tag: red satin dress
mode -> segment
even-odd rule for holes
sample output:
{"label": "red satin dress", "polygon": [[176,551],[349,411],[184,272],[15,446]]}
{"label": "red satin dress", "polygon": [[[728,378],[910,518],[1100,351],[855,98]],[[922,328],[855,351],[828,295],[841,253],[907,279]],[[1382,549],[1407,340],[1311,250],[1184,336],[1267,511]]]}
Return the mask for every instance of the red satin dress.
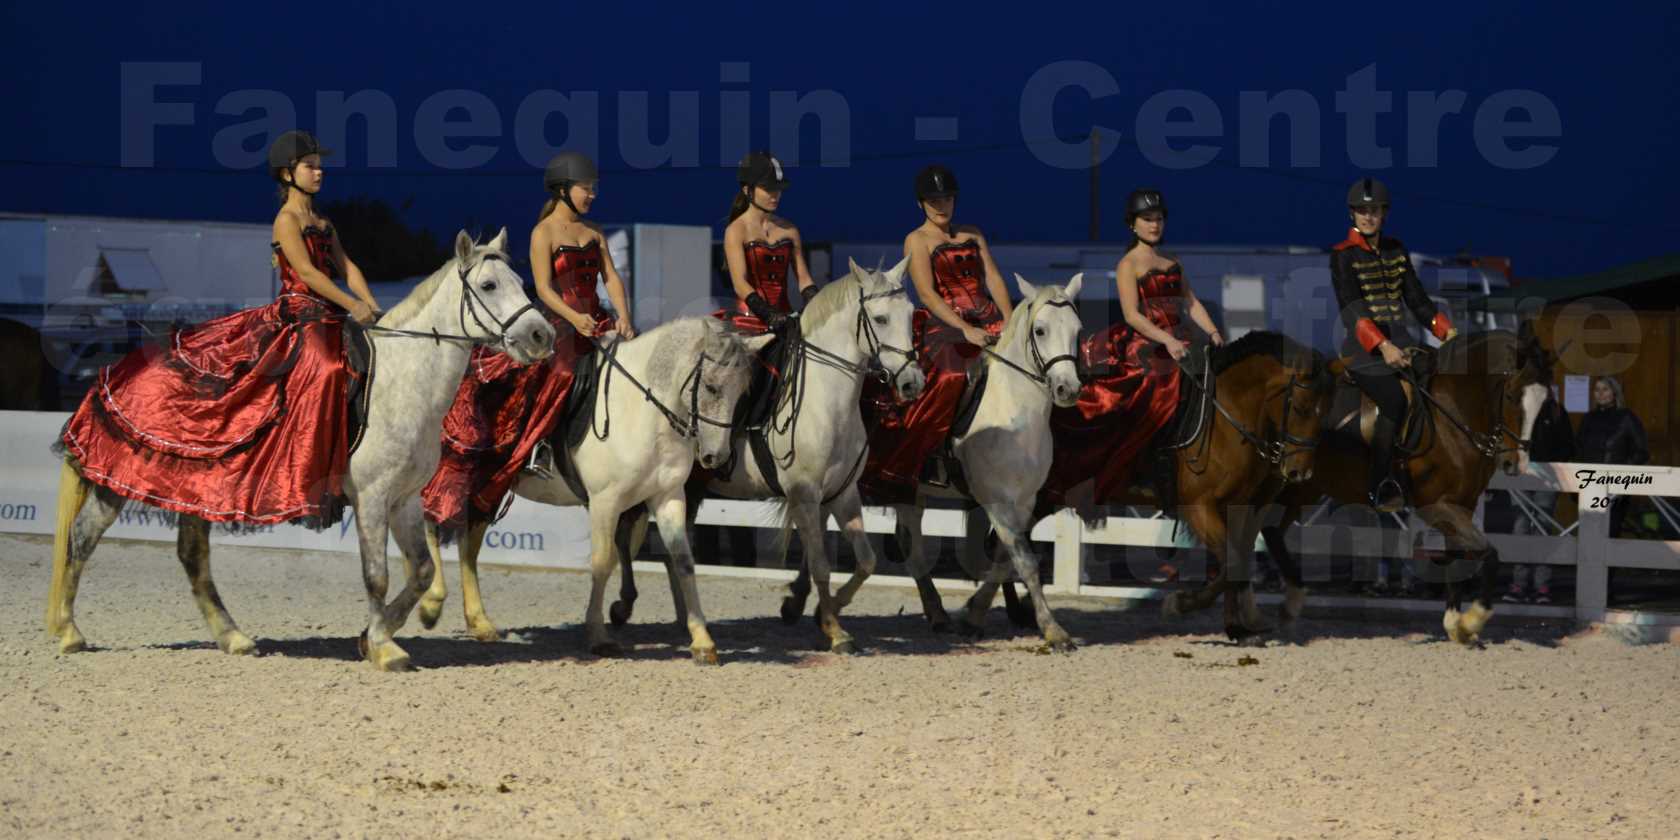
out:
{"label": "red satin dress", "polygon": [[[343,351],[345,312],[309,288],[275,245],[282,290],[276,301],[174,332],[167,343],[139,348],[105,369],[61,433],[60,447],[74,460],[84,478],[129,499],[212,521],[263,525],[296,520],[320,528],[338,521],[345,505],[341,483],[348,466],[348,389],[353,378]],[[341,273],[332,253],[332,230],[310,227],[302,232],[311,265],[336,280]]]}
{"label": "red satin dress", "polygon": [[[425,514],[434,522],[454,526],[494,519],[538,442],[554,433],[573,381],[576,360],[594,351],[594,344],[556,313],[546,314],[557,335],[553,356],[541,363],[521,367],[503,352],[476,346],[455,400],[443,420],[441,459],[437,471],[421,493]],[[552,279],[566,305],[595,319],[597,333],[609,330],[613,323],[602,308],[596,290],[603,258],[597,241],[583,246],[561,246],[554,252]]]}
{"label": "red satin dress", "polygon": [[[793,263],[794,242],[790,239],[781,239],[773,245],[757,239],[744,245],[747,282],[775,310],[785,313],[792,313],[788,275]],[[737,300],[735,308],[719,310],[713,316],[728,321],[743,334],[760,335],[768,331],[767,325],[747,308],[746,300]]]}
{"label": "red satin dress", "polygon": [[[858,484],[866,498],[875,503],[911,502],[925,461],[947,436],[967,381],[969,365],[978,357],[982,349],[965,341],[960,331],[931,316],[927,310],[918,308],[912,323],[925,380],[924,392],[907,405],[894,404],[890,388],[873,381],[863,391],[863,410],[870,423],[869,454]],[[984,266],[978,243],[973,239],[937,246],[930,255],[934,289],[965,322],[996,336],[1005,326],[1001,313],[984,288]]]}
{"label": "red satin dress", "polygon": [[[1067,492],[1088,478],[1094,480],[1094,501],[1100,504],[1119,497],[1130,484],[1137,458],[1174,415],[1178,403],[1181,373],[1165,349],[1121,322],[1086,338],[1081,345],[1082,362],[1091,375],[1075,407],[1052,409],[1051,424],[1054,440],[1054,463],[1039,498],[1059,508]],[[1151,269],[1138,281],[1139,309],[1155,325],[1183,339],[1182,311],[1185,298],[1182,268],[1176,263],[1167,269]]]}

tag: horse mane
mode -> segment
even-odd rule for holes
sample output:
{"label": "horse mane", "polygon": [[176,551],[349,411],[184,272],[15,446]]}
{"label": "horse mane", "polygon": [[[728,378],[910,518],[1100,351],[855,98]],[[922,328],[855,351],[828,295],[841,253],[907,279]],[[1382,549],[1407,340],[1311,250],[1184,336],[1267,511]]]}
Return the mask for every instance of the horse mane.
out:
{"label": "horse mane", "polygon": [[1328,360],[1323,354],[1282,333],[1256,329],[1221,347],[1212,348],[1210,363],[1214,375],[1218,376],[1231,367],[1259,355],[1268,357],[1285,367],[1293,368],[1308,367],[1314,381],[1325,387],[1329,386]]}
{"label": "horse mane", "polygon": [[820,327],[848,304],[853,296],[849,293],[842,293],[841,289],[852,290],[862,285],[864,278],[856,272],[849,272],[844,276],[822,287],[817,294],[805,307],[800,316],[800,323],[802,330],[809,332]]}
{"label": "horse mane", "polygon": [[435,295],[442,284],[443,276],[457,265],[457,259],[452,258],[415,287],[406,297],[379,319],[379,325],[400,328],[409,321],[418,316]]}
{"label": "horse mane", "polygon": [[[1021,324],[1028,322],[1027,314],[1037,305],[1051,299],[1062,292],[1062,288],[1050,285],[1037,288],[1033,297],[1029,300],[1024,300],[1014,308],[1001,333],[997,342],[999,348],[1010,347],[1018,332],[1023,328]],[[987,360],[989,364],[993,359],[988,356]]]}
{"label": "horse mane", "polygon": [[672,345],[694,341],[698,333],[699,345],[698,352],[705,353],[722,362],[733,362],[735,353],[741,348],[739,342],[733,341],[720,321],[710,316],[689,316],[671,320],[631,339],[626,343],[650,343],[655,346],[648,356],[648,365],[645,374],[650,385],[668,383],[679,374],[687,376],[687,367],[693,364],[698,354],[686,346],[680,352]]}

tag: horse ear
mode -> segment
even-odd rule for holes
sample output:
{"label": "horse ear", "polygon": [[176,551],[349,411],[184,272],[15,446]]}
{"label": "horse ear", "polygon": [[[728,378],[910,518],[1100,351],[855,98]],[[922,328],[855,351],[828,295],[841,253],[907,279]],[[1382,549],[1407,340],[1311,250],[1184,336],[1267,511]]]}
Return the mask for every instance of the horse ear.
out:
{"label": "horse ear", "polygon": [[507,236],[507,230],[505,225],[494,238],[489,242],[487,247],[503,255],[507,254],[506,244]]}
{"label": "horse ear", "polygon": [[771,343],[775,339],[775,335],[771,333],[767,333],[762,335],[743,338],[742,343],[747,351],[752,354],[756,354]]}
{"label": "horse ear", "polygon": [[895,286],[902,285],[905,281],[905,276],[907,272],[909,258],[905,257],[892,267],[887,273],[888,278]]}
{"label": "horse ear", "polygon": [[1063,291],[1069,299],[1077,299],[1077,296],[1082,286],[1083,276],[1082,272],[1073,276]]}
{"label": "horse ear", "polygon": [[1017,272],[1015,276],[1018,288],[1021,292],[1024,299],[1031,299],[1037,292],[1036,288]]}
{"label": "horse ear", "polygon": [[862,278],[866,272],[855,261],[855,259],[848,257],[849,272],[854,275]]}
{"label": "horse ear", "polygon": [[464,229],[458,232],[454,245],[455,256],[456,260],[465,263],[471,254],[474,246],[473,240]]}

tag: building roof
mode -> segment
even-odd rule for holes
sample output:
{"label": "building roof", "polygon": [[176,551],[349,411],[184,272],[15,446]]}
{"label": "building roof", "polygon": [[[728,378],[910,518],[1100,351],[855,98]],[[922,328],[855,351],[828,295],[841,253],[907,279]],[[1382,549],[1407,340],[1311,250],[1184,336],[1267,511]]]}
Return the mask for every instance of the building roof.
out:
{"label": "building roof", "polygon": [[[1490,298],[1523,299],[1540,299],[1549,302],[1565,301],[1595,295],[1606,295],[1650,283],[1680,276],[1680,252],[1633,263],[1590,274],[1534,280],[1494,293]],[[1680,304],[1680,290],[1676,290],[1672,298]]]}

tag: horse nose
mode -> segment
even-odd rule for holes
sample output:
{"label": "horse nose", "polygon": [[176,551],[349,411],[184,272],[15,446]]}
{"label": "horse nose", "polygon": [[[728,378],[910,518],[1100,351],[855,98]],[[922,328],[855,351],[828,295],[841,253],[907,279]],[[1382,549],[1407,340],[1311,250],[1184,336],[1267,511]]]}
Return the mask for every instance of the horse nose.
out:
{"label": "horse nose", "polygon": [[550,345],[553,340],[553,331],[548,325],[539,325],[532,330],[532,341],[535,347],[540,348]]}
{"label": "horse nose", "polygon": [[700,464],[707,469],[712,469],[718,464],[718,457],[710,453],[703,453],[700,457]]}

